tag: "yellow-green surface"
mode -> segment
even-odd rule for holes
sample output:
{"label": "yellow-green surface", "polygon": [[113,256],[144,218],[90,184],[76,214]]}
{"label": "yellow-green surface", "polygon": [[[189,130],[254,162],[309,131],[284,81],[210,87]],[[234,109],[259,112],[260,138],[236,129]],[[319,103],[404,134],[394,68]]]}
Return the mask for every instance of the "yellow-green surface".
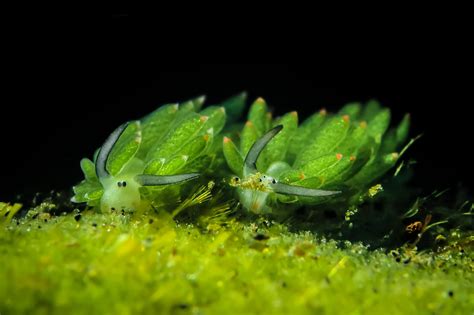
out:
{"label": "yellow-green surface", "polygon": [[9,314],[274,314],[474,314],[474,281],[472,253],[469,249],[453,248],[441,254],[408,252],[399,260],[382,250],[371,251],[362,245],[329,240],[305,231],[289,232],[284,225],[232,221],[227,227],[208,229],[186,224],[178,224],[162,215],[135,218],[118,214],[105,215],[87,212],[80,215],[76,213],[55,217],[43,213],[32,219],[0,223],[0,314]]}

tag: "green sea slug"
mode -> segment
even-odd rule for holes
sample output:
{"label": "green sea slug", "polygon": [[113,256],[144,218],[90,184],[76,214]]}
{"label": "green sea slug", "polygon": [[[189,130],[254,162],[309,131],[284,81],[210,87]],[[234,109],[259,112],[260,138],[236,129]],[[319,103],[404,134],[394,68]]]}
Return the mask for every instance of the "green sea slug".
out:
{"label": "green sea slug", "polygon": [[[266,200],[270,193],[310,197],[327,196],[340,193],[340,191],[331,191],[307,188],[300,186],[293,186],[279,182],[275,177],[261,173],[257,170],[256,162],[260,154],[267,144],[283,129],[283,125],[278,125],[265,134],[252,145],[244,161],[243,170],[243,181],[238,177],[233,177],[230,182],[230,186],[239,187],[238,191],[240,200],[244,207],[256,213],[263,211],[267,208],[266,204]],[[230,143],[227,137],[223,142]],[[274,173],[270,169],[269,174]]]}
{"label": "green sea slug", "polygon": [[390,119],[390,109],[382,108],[377,101],[370,101],[364,106],[358,103],[352,103],[345,106],[337,113],[331,115],[324,110],[315,113],[298,126],[298,117],[296,112],[290,112],[274,120],[264,100],[259,98],[252,105],[249,111],[248,119],[238,136],[223,138],[223,152],[228,166],[236,176],[230,180],[230,185],[237,187],[239,199],[244,208],[256,213],[287,211],[302,205],[312,205],[328,202],[347,200],[366,192],[372,183],[395,165],[400,155],[397,151],[407,138],[409,125],[408,114],[396,128],[388,130]]}
{"label": "green sea slug", "polygon": [[162,106],[142,119],[123,124],[114,131],[96,153],[93,162],[85,157],[80,163],[85,179],[73,188],[75,194],[71,201],[78,203],[86,202],[90,206],[100,208],[102,212],[119,211],[145,211],[153,207],[180,200],[182,191],[180,183],[196,179],[202,172],[212,172],[210,166],[217,153],[216,139],[226,123],[226,107],[235,110],[244,105],[245,94],[241,94],[217,106],[209,106],[201,110],[205,97],[197,98],[181,104],[170,104]]}

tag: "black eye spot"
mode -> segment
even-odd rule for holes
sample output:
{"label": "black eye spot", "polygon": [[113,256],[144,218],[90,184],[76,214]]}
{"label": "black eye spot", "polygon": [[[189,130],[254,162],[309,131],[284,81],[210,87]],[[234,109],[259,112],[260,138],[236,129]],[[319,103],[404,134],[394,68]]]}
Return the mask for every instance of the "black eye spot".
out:
{"label": "black eye spot", "polygon": [[113,207],[110,209],[113,211],[115,211],[115,208]]}
{"label": "black eye spot", "polygon": [[126,187],[127,184],[126,181],[123,181],[122,184],[123,187]]}
{"label": "black eye spot", "polygon": [[234,177],[234,180],[237,182],[240,180],[239,177]]}
{"label": "black eye spot", "polygon": [[259,182],[262,182],[262,178],[259,178]]}
{"label": "black eye spot", "polygon": [[122,182],[117,182],[118,187],[122,187]]}
{"label": "black eye spot", "polygon": [[274,179],[272,179],[272,184],[276,184],[276,180]]}

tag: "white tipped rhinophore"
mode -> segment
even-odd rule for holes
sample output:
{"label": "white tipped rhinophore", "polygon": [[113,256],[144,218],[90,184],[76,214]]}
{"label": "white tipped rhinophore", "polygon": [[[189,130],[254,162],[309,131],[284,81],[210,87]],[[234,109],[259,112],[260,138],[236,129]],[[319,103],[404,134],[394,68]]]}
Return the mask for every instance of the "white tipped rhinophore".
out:
{"label": "white tipped rhinophore", "polygon": [[328,196],[341,193],[341,191],[333,191],[313,189],[304,187],[298,186],[289,185],[278,182],[270,185],[272,186],[274,192],[282,194],[302,196],[311,197]]}
{"label": "white tipped rhinophore", "polygon": [[96,173],[99,179],[107,177],[110,175],[106,168],[107,161],[110,154],[114,146],[129,124],[129,122],[126,122],[113,131],[106,140],[100,149],[97,157],[96,164]]}
{"label": "white tipped rhinophore", "polygon": [[188,173],[190,174],[168,175],[138,175],[134,178],[140,185],[145,186],[149,186],[168,185],[173,184],[180,183],[198,178],[201,175],[197,173]]}
{"label": "white tipped rhinophore", "polygon": [[244,166],[249,173],[253,173],[257,172],[256,163],[258,158],[260,154],[268,143],[283,129],[283,125],[278,125],[269,131],[255,142],[250,149],[246,157],[244,162]]}

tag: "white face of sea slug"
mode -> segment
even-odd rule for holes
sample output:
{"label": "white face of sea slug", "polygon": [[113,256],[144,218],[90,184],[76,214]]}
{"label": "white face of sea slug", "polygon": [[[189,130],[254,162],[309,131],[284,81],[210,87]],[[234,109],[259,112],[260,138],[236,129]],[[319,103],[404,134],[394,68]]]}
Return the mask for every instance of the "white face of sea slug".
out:
{"label": "white face of sea slug", "polygon": [[272,186],[278,182],[272,176],[265,175],[258,172],[241,179],[238,177],[233,177],[230,182],[231,186],[239,188],[238,190],[239,198],[244,208],[245,208],[255,213],[260,213],[265,212],[266,208],[266,201],[269,194],[274,191]]}
{"label": "white face of sea slug", "polygon": [[149,204],[141,198],[139,189],[141,185],[135,181],[133,177],[129,176],[127,177],[110,177],[101,181],[104,189],[104,192],[101,199],[101,210],[103,213],[108,212],[119,211],[132,212],[130,211],[144,210]]}

